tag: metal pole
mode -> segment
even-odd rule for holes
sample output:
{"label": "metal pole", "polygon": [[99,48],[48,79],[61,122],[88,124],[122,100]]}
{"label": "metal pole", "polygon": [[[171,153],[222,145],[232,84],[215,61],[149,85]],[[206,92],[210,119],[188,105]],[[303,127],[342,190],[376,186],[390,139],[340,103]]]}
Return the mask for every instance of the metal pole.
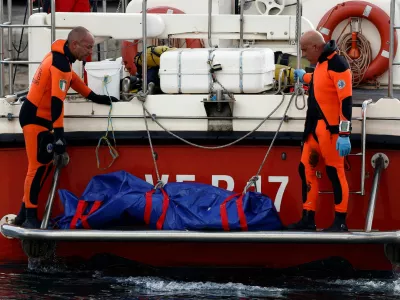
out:
{"label": "metal pole", "polygon": [[301,26],[302,8],[302,0],[297,0],[297,5],[296,24],[296,39],[297,39],[296,43],[297,49],[297,66],[298,70],[300,68],[301,60],[301,49],[300,45],[301,31]]}
{"label": "metal pole", "polygon": [[47,229],[48,223],[51,213],[55,194],[59,179],[59,176],[62,168],[69,163],[69,157],[67,153],[65,152],[64,154],[60,155],[56,155],[54,160],[56,168],[53,177],[52,185],[46,205],[40,229]]}
{"label": "metal pole", "polygon": [[30,17],[33,13],[33,4],[32,0],[27,0],[27,4],[25,5],[27,5],[27,9],[28,17]]}
{"label": "metal pole", "polygon": [[48,221],[49,221],[52,209],[53,203],[54,198],[58,181],[59,177],[60,169],[61,168],[57,166],[56,170],[55,171],[51,188],[48,199],[46,205],[40,229],[46,229],[48,225]]}
{"label": "metal pole", "polygon": [[373,102],[370,98],[369,100],[365,100],[362,105],[362,143],[361,147],[362,152],[361,173],[361,180],[360,193],[363,197],[365,194],[365,166],[366,146],[366,127],[367,109],[368,105]]}
{"label": "metal pole", "polygon": [[244,13],[244,4],[245,0],[240,0],[240,42],[239,47],[242,48],[243,48],[243,39],[244,21],[243,15]]}
{"label": "metal pole", "polygon": [[142,34],[143,38],[142,43],[142,81],[143,85],[142,89],[145,94],[147,91],[147,0],[143,0],[142,5]]}
{"label": "metal pole", "polygon": [[[0,96],[3,96],[4,94],[4,82],[5,78],[4,65],[2,62],[0,65]],[[0,61],[3,61],[4,59],[4,42],[3,38],[4,38],[3,34],[4,34],[3,28],[1,28],[0,31]],[[2,24],[4,23],[3,12],[4,9],[3,4],[3,0],[1,0],[0,3],[0,24]]]}
{"label": "metal pole", "polygon": [[126,9],[128,2],[128,0],[122,0],[122,13],[126,13]]}
{"label": "metal pole", "polygon": [[[11,60],[13,59],[13,46],[12,48],[13,40],[13,36],[12,29],[10,26],[8,29],[8,53]],[[9,95],[13,94],[14,90],[13,81],[13,65],[9,64],[8,68],[9,86]],[[11,25],[12,23],[12,0],[8,0],[7,3],[8,17],[8,21]]]}
{"label": "metal pole", "polygon": [[210,48],[212,48],[211,34],[212,20],[212,0],[209,0],[208,3],[208,43]]}
{"label": "metal pole", "polygon": [[391,0],[390,5],[390,26],[389,55],[389,64],[388,85],[388,98],[393,98],[393,70],[394,50],[394,33],[395,27],[394,29],[395,23],[394,25],[395,15],[395,0]]}
{"label": "metal pole", "polygon": [[375,164],[375,169],[372,187],[369,205],[366,222],[365,227],[365,231],[367,232],[371,232],[374,215],[376,201],[376,197],[379,185],[380,177],[382,171],[384,167],[384,159],[381,155],[376,159]]}
{"label": "metal pole", "polygon": [[377,244],[400,243],[400,231],[386,231],[366,233],[362,232],[313,232],[291,231],[261,231],[239,232],[221,232],[165,230],[103,230],[99,229],[93,230],[65,230],[43,229],[30,229],[8,224],[4,224],[0,226],[1,233],[6,236],[24,240],[70,241],[99,242],[162,242],[166,243],[177,242],[189,242],[208,243],[212,242],[219,243],[260,243],[271,244],[275,243],[296,244],[302,243],[313,244]]}
{"label": "metal pole", "polygon": [[[104,55],[103,54],[105,60],[106,59],[108,54],[108,42],[107,40],[103,43]],[[102,1],[103,12],[106,13],[107,13],[107,1],[105,0]]]}
{"label": "metal pole", "polygon": [[56,38],[55,27],[56,29],[55,18],[55,0],[51,0],[51,42],[52,44],[55,40]]}

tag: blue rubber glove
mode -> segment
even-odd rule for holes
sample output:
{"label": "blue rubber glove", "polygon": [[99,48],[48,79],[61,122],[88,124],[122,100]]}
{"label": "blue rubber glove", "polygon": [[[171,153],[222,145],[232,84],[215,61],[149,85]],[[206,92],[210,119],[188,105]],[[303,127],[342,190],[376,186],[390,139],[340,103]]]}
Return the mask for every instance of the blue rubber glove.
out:
{"label": "blue rubber glove", "polygon": [[351,149],[351,145],[350,140],[348,136],[339,136],[339,137],[336,144],[336,150],[338,150],[341,157],[346,156],[350,154]]}
{"label": "blue rubber glove", "polygon": [[301,69],[296,69],[294,72],[294,80],[296,83],[298,78],[299,78],[301,83],[304,83],[303,78],[304,74],[306,73],[305,70]]}

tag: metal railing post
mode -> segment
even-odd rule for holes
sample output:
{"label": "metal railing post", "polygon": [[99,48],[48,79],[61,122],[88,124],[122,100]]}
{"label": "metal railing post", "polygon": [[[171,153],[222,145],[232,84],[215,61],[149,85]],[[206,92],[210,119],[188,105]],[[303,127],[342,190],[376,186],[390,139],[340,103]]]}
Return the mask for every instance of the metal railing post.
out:
{"label": "metal railing post", "polygon": [[55,0],[51,0],[51,43],[53,43],[56,39],[56,34],[55,30],[56,26],[55,22]]}
{"label": "metal railing post", "polygon": [[[104,52],[103,56],[105,60],[106,59],[108,54],[108,42],[107,39],[103,44],[103,48]],[[107,1],[105,0],[103,0],[102,3],[103,12],[106,13],[107,13]],[[100,56],[101,58],[101,55]]]}
{"label": "metal railing post", "polygon": [[[4,78],[5,80],[4,64],[2,63],[0,63],[0,96],[4,96]],[[0,61],[3,61],[4,59],[4,33],[3,26],[0,30]],[[1,0],[0,3],[0,24],[3,24],[4,22],[4,16],[3,18],[4,11],[3,0]]]}
{"label": "metal railing post", "polygon": [[126,13],[126,9],[128,2],[128,0],[122,0],[122,13]]}
{"label": "metal railing post", "polygon": [[377,157],[373,161],[375,165],[375,170],[373,180],[372,188],[371,192],[369,205],[367,215],[365,227],[365,232],[371,232],[374,215],[375,208],[376,204],[377,193],[379,188],[379,183],[381,175],[383,169],[387,167],[388,162],[387,158],[384,158],[384,154],[379,153],[379,154],[374,155]]}
{"label": "metal railing post", "polygon": [[32,0],[27,0],[27,5],[26,3],[27,7],[27,12],[29,18],[33,13],[33,5]]}
{"label": "metal railing post", "polygon": [[395,18],[395,0],[391,0],[390,5],[390,37],[389,44],[390,42],[389,49],[389,63],[388,84],[388,98],[393,98],[393,70],[394,50],[394,34],[395,26],[394,22]]}
{"label": "metal railing post", "polygon": [[69,163],[69,156],[67,152],[63,154],[59,155],[55,155],[54,162],[55,168],[56,166],[55,171],[53,177],[53,179],[49,195],[46,204],[40,229],[47,229],[49,220],[50,220],[53,204],[56,191],[58,183],[61,170],[64,167]]}
{"label": "metal railing post", "polygon": [[362,141],[361,148],[362,152],[361,173],[360,193],[363,197],[365,194],[365,166],[366,146],[366,127],[367,109],[368,105],[373,102],[370,98],[369,100],[365,100],[362,105],[362,134]]}
{"label": "metal railing post", "polygon": [[[13,53],[13,46],[12,48],[13,42],[13,38],[12,27],[8,27],[8,54],[10,59],[12,60],[14,56]],[[9,90],[8,94],[10,95],[13,94],[14,90],[13,81],[13,64],[9,64],[8,67],[9,86],[8,90]],[[8,21],[11,26],[12,22],[12,0],[7,0]]]}
{"label": "metal railing post", "polygon": [[297,66],[298,70],[300,68],[301,60],[301,49],[300,45],[301,31],[301,26],[302,8],[302,0],[297,0],[297,7],[298,5],[296,16],[296,36],[297,40],[296,41],[297,59]]}
{"label": "metal railing post", "polygon": [[142,5],[142,34],[143,38],[142,45],[142,80],[143,86],[142,88],[144,93],[148,92],[147,91],[147,0],[143,0]]}
{"label": "metal railing post", "polygon": [[244,4],[245,0],[240,0],[240,42],[239,47],[242,48],[243,48],[243,44],[244,26]]}
{"label": "metal railing post", "polygon": [[208,3],[208,44],[211,49],[212,47],[211,35],[212,29],[212,0],[209,0]]}

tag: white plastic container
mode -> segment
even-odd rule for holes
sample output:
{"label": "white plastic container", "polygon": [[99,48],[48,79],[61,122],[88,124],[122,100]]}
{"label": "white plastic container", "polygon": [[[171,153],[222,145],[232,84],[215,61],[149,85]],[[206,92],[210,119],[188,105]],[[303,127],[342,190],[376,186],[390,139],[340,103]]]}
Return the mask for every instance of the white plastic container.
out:
{"label": "white plastic container", "polygon": [[97,62],[86,62],[85,69],[87,73],[88,87],[95,93],[101,95],[107,95],[117,97],[115,98],[120,99],[120,73],[122,66],[121,62],[117,61],[112,61],[105,60]]}
{"label": "white plastic container", "polygon": [[275,68],[274,59],[274,53],[270,48],[218,49],[189,49],[185,48],[165,52],[161,55],[160,62],[160,69],[159,73],[161,90],[165,93],[209,93],[212,86],[214,91],[222,89],[218,83],[213,83],[208,62],[209,58],[213,56],[212,65],[221,64],[222,70],[215,72],[216,78],[227,91],[235,93],[258,93],[269,90],[273,87],[273,80]]}

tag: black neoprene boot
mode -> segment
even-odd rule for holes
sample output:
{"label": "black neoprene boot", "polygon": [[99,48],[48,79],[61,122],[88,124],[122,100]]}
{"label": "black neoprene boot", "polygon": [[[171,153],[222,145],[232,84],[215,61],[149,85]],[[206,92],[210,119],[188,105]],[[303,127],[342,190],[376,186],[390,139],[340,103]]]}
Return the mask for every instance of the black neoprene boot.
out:
{"label": "black neoprene boot", "polygon": [[36,229],[40,228],[41,224],[37,217],[37,209],[35,208],[30,208],[26,209],[26,219],[22,226],[23,227],[25,228]]}
{"label": "black neoprene boot", "polygon": [[21,226],[25,221],[26,217],[26,212],[25,203],[23,202],[21,206],[20,210],[18,214],[14,220],[13,224],[17,226]]}
{"label": "black neoprene boot", "polygon": [[335,212],[335,218],[333,224],[328,228],[322,230],[322,231],[327,232],[344,232],[348,231],[348,228],[346,224],[346,218],[347,214],[345,213]]}
{"label": "black neoprene boot", "polygon": [[302,218],[299,222],[292,224],[288,225],[287,228],[289,230],[309,230],[316,231],[315,218],[315,213],[314,211],[304,210],[303,209]]}

